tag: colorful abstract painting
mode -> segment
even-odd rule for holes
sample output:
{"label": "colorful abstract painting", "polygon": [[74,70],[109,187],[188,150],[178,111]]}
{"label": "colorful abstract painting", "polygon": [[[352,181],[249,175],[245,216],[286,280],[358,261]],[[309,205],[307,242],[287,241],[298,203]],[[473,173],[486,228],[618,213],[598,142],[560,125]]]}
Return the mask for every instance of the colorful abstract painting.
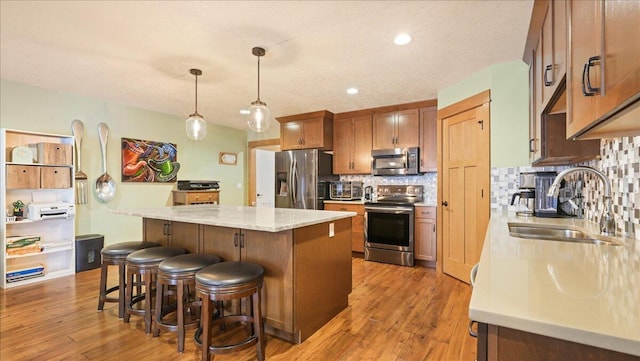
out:
{"label": "colorful abstract painting", "polygon": [[122,182],[158,182],[163,183],[176,182],[180,165],[177,161],[177,149],[175,144],[162,142],[127,138],[121,138],[122,166]]}

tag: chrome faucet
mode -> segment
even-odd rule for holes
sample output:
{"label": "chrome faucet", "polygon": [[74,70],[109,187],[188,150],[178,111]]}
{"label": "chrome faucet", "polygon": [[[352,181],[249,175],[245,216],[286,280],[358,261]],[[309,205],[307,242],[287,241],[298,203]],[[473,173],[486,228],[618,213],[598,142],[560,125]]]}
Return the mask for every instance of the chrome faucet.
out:
{"label": "chrome faucet", "polygon": [[559,173],[554,180],[548,191],[547,196],[552,197],[556,197],[559,192],[559,186],[564,177],[575,172],[586,172],[594,174],[601,180],[605,188],[604,193],[604,199],[605,207],[599,223],[601,235],[615,235],[616,228],[615,221],[611,212],[611,185],[609,179],[600,171],[590,167],[582,166],[578,166],[564,170]]}

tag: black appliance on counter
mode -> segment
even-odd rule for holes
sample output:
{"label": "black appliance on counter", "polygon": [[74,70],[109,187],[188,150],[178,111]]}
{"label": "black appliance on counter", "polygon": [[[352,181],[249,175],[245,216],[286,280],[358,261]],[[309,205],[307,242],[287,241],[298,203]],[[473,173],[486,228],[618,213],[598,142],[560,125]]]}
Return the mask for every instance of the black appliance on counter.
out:
{"label": "black appliance on counter", "polygon": [[424,190],[422,185],[381,185],[376,188],[377,197],[375,201],[365,203],[365,249],[364,260],[373,261],[414,267],[414,204],[424,200]]}
{"label": "black appliance on counter", "polygon": [[219,181],[213,180],[178,180],[177,187],[180,190],[215,190],[219,189]]}

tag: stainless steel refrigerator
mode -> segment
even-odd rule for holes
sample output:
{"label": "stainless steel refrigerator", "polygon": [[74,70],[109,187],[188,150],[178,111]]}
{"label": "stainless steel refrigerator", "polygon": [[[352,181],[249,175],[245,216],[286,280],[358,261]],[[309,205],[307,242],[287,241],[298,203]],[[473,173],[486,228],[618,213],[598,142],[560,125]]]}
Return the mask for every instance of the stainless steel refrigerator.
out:
{"label": "stainless steel refrigerator", "polygon": [[276,208],[320,209],[324,209],[324,199],[328,197],[329,181],[340,179],[332,174],[332,156],[316,149],[308,150],[296,150],[275,152],[275,169],[276,175],[275,204]]}

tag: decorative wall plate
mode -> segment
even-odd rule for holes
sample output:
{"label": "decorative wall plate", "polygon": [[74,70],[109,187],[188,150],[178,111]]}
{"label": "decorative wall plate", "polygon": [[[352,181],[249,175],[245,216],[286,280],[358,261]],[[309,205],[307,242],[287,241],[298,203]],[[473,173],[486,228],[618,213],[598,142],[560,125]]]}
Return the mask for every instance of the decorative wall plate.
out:
{"label": "decorative wall plate", "polygon": [[31,149],[27,147],[23,146],[18,146],[13,148],[12,153],[12,162],[15,163],[33,163],[33,153]]}
{"label": "decorative wall plate", "polygon": [[221,164],[232,165],[236,165],[237,163],[237,153],[220,152],[219,157],[219,163]]}

